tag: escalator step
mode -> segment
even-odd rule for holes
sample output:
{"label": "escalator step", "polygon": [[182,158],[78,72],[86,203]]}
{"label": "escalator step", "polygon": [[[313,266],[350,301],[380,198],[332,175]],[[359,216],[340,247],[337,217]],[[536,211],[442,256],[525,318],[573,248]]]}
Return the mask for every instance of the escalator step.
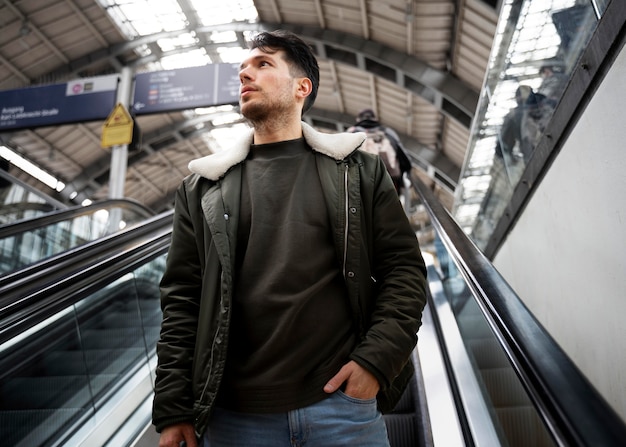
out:
{"label": "escalator step", "polygon": [[130,348],[126,349],[96,349],[81,351],[54,351],[46,355],[42,360],[43,371],[48,375],[53,376],[91,374],[89,375],[106,374],[118,374],[124,371],[141,357],[145,356],[145,350],[141,348]]}
{"label": "escalator step", "polygon": [[491,398],[492,403],[496,408],[503,407],[525,406],[532,405],[527,394],[519,379],[511,367],[494,369],[482,370],[481,373],[485,386]]}
{"label": "escalator step", "polygon": [[509,447],[525,447],[529,446],[538,447],[554,447],[554,443],[534,408],[530,406],[529,407],[507,408],[496,409],[496,413],[500,421],[509,443]]}
{"label": "escalator step", "polygon": [[34,410],[64,408],[80,408],[87,405],[91,397],[86,376],[61,376],[59,377],[17,377],[4,382],[0,388],[0,410]]}
{"label": "escalator step", "polygon": [[[44,445],[57,433],[71,421],[76,419],[88,410],[80,408],[63,408],[65,409],[44,410],[4,411],[0,412],[0,437],[2,444],[7,446],[28,445],[37,446]],[[36,430],[32,429],[36,426]]]}
{"label": "escalator step", "polygon": [[114,383],[120,379],[118,374],[100,374],[90,378],[89,384],[86,376],[29,377],[19,377],[13,378],[2,384],[0,388],[0,412],[15,410],[38,410],[68,408],[87,408],[91,406],[92,397],[96,398],[108,389]]}
{"label": "escalator step", "polygon": [[483,338],[481,339],[467,340],[467,343],[470,348],[477,365],[480,370],[484,369],[501,368],[510,366],[510,363],[498,342],[492,338]]}
{"label": "escalator step", "polygon": [[387,427],[389,441],[391,447],[414,447],[418,445],[417,439],[415,414],[387,414],[383,416]]}
{"label": "escalator step", "polygon": [[85,331],[82,335],[82,342],[85,349],[104,349],[114,347],[144,347],[143,334],[139,325],[135,325],[135,327],[131,328],[94,329]]}

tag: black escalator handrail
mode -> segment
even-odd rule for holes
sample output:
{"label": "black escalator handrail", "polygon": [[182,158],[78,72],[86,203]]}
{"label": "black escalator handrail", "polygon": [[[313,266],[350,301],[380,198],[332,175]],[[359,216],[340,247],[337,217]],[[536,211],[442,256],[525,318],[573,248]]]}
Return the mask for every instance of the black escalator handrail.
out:
{"label": "black escalator handrail", "polygon": [[432,192],[414,173],[410,180],[421,197],[436,230],[458,266],[486,318],[547,426],[560,445],[575,446],[622,446],[626,437],[626,425],[522,302],[513,290],[486,257],[467,236]]}
{"label": "black escalator handrail", "polygon": [[163,225],[163,219],[170,219],[174,211],[168,211],[161,214],[145,220],[141,224],[129,227],[116,233],[110,234],[76,247],[72,248],[29,265],[21,269],[0,275],[0,312],[3,307],[2,303],[5,302],[6,287],[10,286],[14,288],[22,283],[28,283],[33,275],[41,277],[43,272],[49,269],[55,269],[63,265],[64,260],[78,261],[90,259],[94,251],[101,247],[100,250],[105,250],[115,244],[122,244],[133,240],[158,228]]}
{"label": "black escalator handrail", "polygon": [[109,199],[90,204],[85,206],[78,206],[67,209],[53,211],[39,217],[23,219],[0,226],[0,239],[2,239],[55,224],[82,216],[92,214],[100,209],[121,208],[128,209],[146,218],[154,216],[154,212],[141,203],[131,199]]}
{"label": "black escalator handrail", "polygon": [[168,251],[170,242],[173,212],[169,211],[148,220],[144,224],[87,244],[0,278],[0,345],[26,330],[83,298],[143,264]]}

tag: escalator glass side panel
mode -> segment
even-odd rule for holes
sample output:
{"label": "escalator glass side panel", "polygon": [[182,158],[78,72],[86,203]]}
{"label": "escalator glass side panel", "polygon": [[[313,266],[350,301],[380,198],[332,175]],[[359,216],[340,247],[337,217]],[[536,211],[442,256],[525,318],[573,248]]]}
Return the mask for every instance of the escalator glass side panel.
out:
{"label": "escalator glass side panel", "polygon": [[451,275],[443,281],[445,291],[476,377],[479,383],[484,399],[488,404],[494,418],[507,445],[511,447],[521,447],[531,445],[541,447],[551,447],[556,445],[502,347],[489,325],[473,296],[464,285],[464,280],[455,268]]}
{"label": "escalator glass side panel", "polygon": [[[500,220],[511,214],[510,203],[519,184],[530,183],[529,177],[532,173],[531,161],[537,154],[537,148],[552,146],[559,137],[549,131],[553,117],[558,115],[562,99],[578,87],[570,84],[579,66],[579,62],[609,2],[602,0],[503,0],[482,92],[470,134],[467,153],[456,193],[453,213],[458,223],[479,247],[484,251]],[[573,110],[563,110],[568,116]]]}
{"label": "escalator glass side panel", "polygon": [[134,274],[127,274],[101,291],[90,296],[75,310],[81,341],[81,346],[95,403],[102,402],[105,395],[111,392],[119,378],[139,363],[147,361],[142,330],[138,310]]}
{"label": "escalator glass side panel", "polygon": [[4,176],[0,174],[0,226],[20,220],[24,219],[37,217],[61,208],[56,202],[48,200],[43,196],[34,192],[21,185],[9,175]]}
{"label": "escalator glass side panel", "polygon": [[57,445],[81,427],[95,427],[99,422],[98,411],[112,399],[119,397],[115,394],[134,373],[150,362],[150,357],[154,356],[161,316],[158,283],[163,271],[166,255],[162,255],[114,281],[32,329],[0,346],[0,437],[6,445],[48,446]]}
{"label": "escalator glass side panel", "polygon": [[145,214],[125,207],[114,207],[95,208],[90,212],[44,226],[22,232],[0,239],[0,275],[14,271],[34,263],[98,239],[145,220]]}
{"label": "escalator glass side panel", "polygon": [[[162,320],[162,313],[160,305],[160,291],[158,287],[165,268],[166,256],[163,255],[137,269],[135,272],[136,279],[135,284],[137,291],[137,301],[146,352],[146,356],[148,359],[156,357],[156,345],[160,335],[161,324]],[[151,384],[155,381],[155,370],[151,368],[152,379]]]}
{"label": "escalator glass side panel", "polygon": [[[448,344],[452,373],[457,387],[462,387],[466,383],[476,383],[478,392],[460,389],[458,393],[461,407],[475,442],[480,439],[479,426],[484,425],[484,421],[471,420],[477,416],[467,409],[477,406],[475,402],[462,401],[467,395],[481,400],[480,407],[487,407],[488,416],[501,446],[520,447],[525,446],[552,447],[556,445],[502,347],[486,320],[460,269],[454,262],[455,258],[441,241],[421,200],[415,190],[409,190],[403,197],[405,208],[418,238],[422,251],[433,256],[435,268],[429,270],[429,282],[436,281],[442,284],[442,295],[447,302],[446,309],[451,309],[445,325],[441,329],[444,348]],[[451,351],[458,349],[461,344],[462,357]],[[471,381],[462,379],[467,373],[473,376]],[[456,341],[459,333],[461,342]],[[460,358],[469,360],[461,363]],[[431,313],[438,310],[433,307]]]}
{"label": "escalator glass side panel", "polygon": [[93,410],[87,372],[80,347],[80,339],[76,326],[73,312],[67,311],[53,321],[33,332],[19,343],[2,353],[2,377],[0,389],[0,436],[6,444],[16,446],[30,442],[34,445],[45,445],[46,440],[59,436],[67,425],[75,421],[87,418]]}

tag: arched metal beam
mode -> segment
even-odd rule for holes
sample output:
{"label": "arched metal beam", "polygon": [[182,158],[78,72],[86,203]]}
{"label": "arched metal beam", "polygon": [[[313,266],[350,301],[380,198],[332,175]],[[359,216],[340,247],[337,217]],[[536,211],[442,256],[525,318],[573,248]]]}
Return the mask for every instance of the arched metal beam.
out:
{"label": "arched metal beam", "polygon": [[319,57],[334,60],[340,63],[350,64],[362,70],[386,79],[432,103],[443,114],[457,121],[469,129],[478,102],[479,92],[449,73],[438,70],[411,55],[398,51],[380,43],[335,30],[322,29],[318,27],[282,23],[280,24],[265,24],[266,28],[274,29],[279,28],[290,30],[306,40],[315,44]]}
{"label": "arched metal beam", "polygon": [[[443,114],[457,121],[469,129],[479,96],[478,92],[451,74],[435,69],[417,58],[401,52],[380,43],[335,30],[328,30],[317,27],[284,23],[257,23],[235,22],[227,24],[198,27],[188,30],[200,35],[213,32],[232,31],[236,32],[272,30],[280,28],[293,31],[312,44],[320,57],[355,66],[360,69],[384,78],[421,97],[434,105]],[[102,49],[70,62],[63,67],[46,75],[46,79],[74,76],[78,76],[91,65],[108,61],[114,68],[120,65],[119,56],[140,46],[156,42],[157,40],[177,36],[181,31],[157,33]]]}

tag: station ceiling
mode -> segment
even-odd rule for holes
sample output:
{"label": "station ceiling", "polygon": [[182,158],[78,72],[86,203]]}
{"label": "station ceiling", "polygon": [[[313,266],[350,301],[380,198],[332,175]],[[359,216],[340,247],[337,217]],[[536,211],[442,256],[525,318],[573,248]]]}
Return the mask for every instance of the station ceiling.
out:
{"label": "station ceiling", "polygon": [[[459,178],[497,22],[496,1],[472,0],[253,0],[258,16],[253,20],[206,24],[191,0],[177,0],[185,20],[185,30],[164,31],[140,37],[130,37],[108,12],[105,0],[0,0],[0,91],[69,81],[78,78],[117,73],[127,66],[137,73],[151,70],[159,59],[169,55],[158,42],[185,32],[194,36],[193,41],[173,53],[201,51],[215,63],[222,62],[220,50],[226,46],[244,46],[249,33],[280,28],[294,31],[312,45],[318,57],[321,77],[320,90],[314,107],[304,119],[323,131],[342,131],[354,123],[355,117],[362,108],[374,108],[382,123],[396,129],[411,154],[421,178],[431,186],[444,205],[452,207],[454,188]],[[208,115],[186,111],[137,116],[137,123],[141,131],[140,145],[129,153],[124,195],[160,212],[172,207],[175,189],[187,172],[188,161],[215,151],[220,144],[215,131],[225,126],[219,119],[227,113],[218,108]],[[11,175],[64,201],[100,200],[108,197],[112,149],[101,146],[102,121],[0,132],[0,142],[66,184],[62,192],[56,192],[15,167],[10,168]],[[232,31],[236,37],[228,43],[214,37]]]}

